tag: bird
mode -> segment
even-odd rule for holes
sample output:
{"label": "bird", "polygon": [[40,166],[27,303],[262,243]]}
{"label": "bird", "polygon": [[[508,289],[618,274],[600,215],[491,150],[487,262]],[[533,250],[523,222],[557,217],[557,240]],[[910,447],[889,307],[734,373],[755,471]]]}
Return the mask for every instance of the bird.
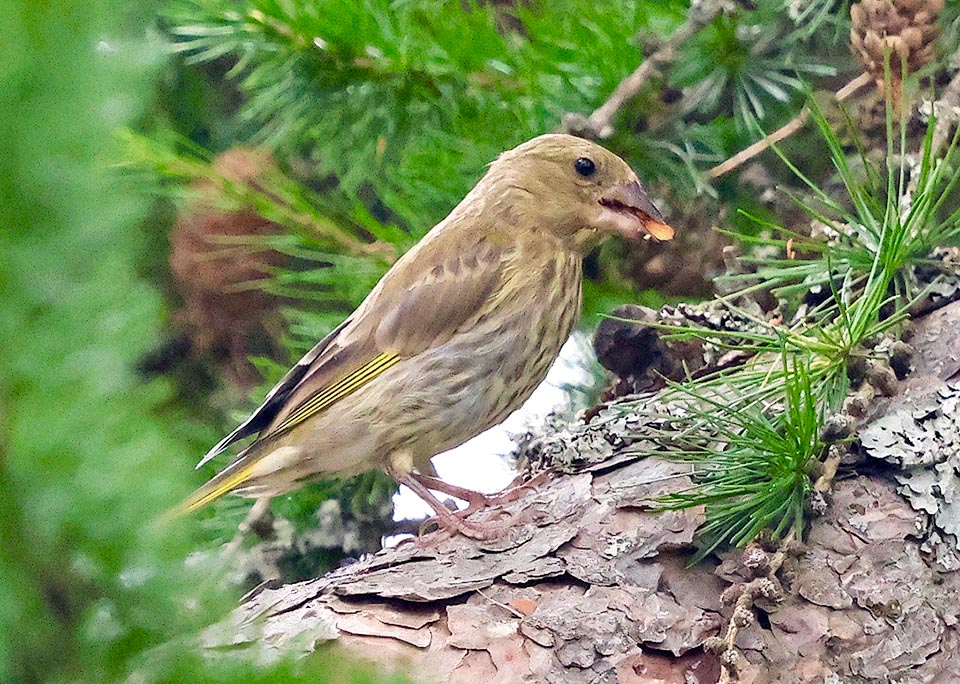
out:
{"label": "bird", "polygon": [[180,504],[175,512],[190,513],[229,493],[265,501],[314,481],[341,478],[380,468],[426,501],[436,511],[438,524],[452,533],[481,538],[486,535],[483,523],[452,512],[432,492],[442,492],[473,502],[489,498],[437,479],[429,460],[496,425],[524,403],[545,376],[578,319],[581,307],[582,261],[606,236],[670,240],[675,233],[652,202],[634,171],[619,156],[592,141],[564,134],[545,134],[500,154],[465,198],[387,271],[356,310],[300,359],[266,395],[257,409],[199,460],[198,468],[240,440],[255,437],[220,471]]}

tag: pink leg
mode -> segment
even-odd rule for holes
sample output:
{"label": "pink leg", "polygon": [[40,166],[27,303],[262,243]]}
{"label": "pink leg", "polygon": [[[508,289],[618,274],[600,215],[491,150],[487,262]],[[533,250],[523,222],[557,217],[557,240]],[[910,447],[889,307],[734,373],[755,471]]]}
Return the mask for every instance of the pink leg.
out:
{"label": "pink leg", "polygon": [[438,491],[465,501],[470,505],[460,514],[465,516],[484,507],[509,503],[518,499],[528,491],[534,489],[546,479],[546,470],[528,481],[521,481],[519,476],[506,488],[496,493],[489,495],[453,485],[437,478],[417,473],[410,473],[410,477],[415,479],[430,490]]}
{"label": "pink leg", "polygon": [[[429,505],[434,510],[438,522],[441,527],[451,533],[458,533],[470,538],[481,540],[495,539],[503,535],[509,528],[512,520],[497,522],[475,522],[464,520],[461,512],[453,512],[443,504],[418,477],[411,473],[402,474],[390,468],[389,474],[399,483],[408,487]],[[462,493],[468,491],[457,488]]]}

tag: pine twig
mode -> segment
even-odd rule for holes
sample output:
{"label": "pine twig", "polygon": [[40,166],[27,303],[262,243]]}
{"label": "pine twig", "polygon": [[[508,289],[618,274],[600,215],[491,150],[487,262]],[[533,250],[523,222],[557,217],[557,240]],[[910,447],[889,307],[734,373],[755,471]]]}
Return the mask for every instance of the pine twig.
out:
{"label": "pine twig", "polygon": [[804,126],[809,118],[810,112],[806,105],[798,115],[783,126],[759,141],[754,143],[708,171],[707,177],[712,179],[722,176],[745,163],[773,145],[788,137]]}
{"label": "pine twig", "polygon": [[823,462],[821,468],[821,473],[814,485],[814,491],[820,494],[824,494],[830,490],[834,481],[840,463],[844,455],[845,451],[841,449],[830,449],[827,457]]}
{"label": "pine twig", "polygon": [[585,118],[575,114],[566,116],[560,127],[561,132],[569,132],[596,138],[609,138],[613,133],[612,121],[617,114],[644,86],[650,79],[659,73],[659,67],[669,63],[675,59],[677,48],[702,28],[710,23],[724,8],[724,0],[695,0],[684,23],[630,74],[622,80],[606,101]]}
{"label": "pine twig", "polygon": [[526,617],[523,613],[509,605],[497,600],[485,593],[481,589],[477,589],[476,593],[493,605],[497,606],[510,613],[514,616],[521,619],[521,620]]}
{"label": "pine twig", "polygon": [[731,585],[720,599],[729,606],[733,595],[734,609],[723,636],[713,637],[704,642],[704,648],[719,655],[721,670],[717,684],[729,684],[738,680],[738,667],[741,657],[735,643],[740,631],[754,622],[756,618],[754,607],[756,598],[779,602],[782,598],[782,589],[775,578],[791,550],[797,546],[797,527],[791,527],[774,553],[768,554],[758,546],[752,545],[743,551],[742,564],[755,576],[750,581],[737,585]]}
{"label": "pine twig", "polygon": [[[810,110],[806,105],[798,115],[786,124],[761,140],[749,146],[707,172],[707,178],[713,179],[722,176],[745,163],[773,145],[788,137],[804,126],[810,115]],[[867,84],[872,82],[872,76],[865,72],[852,80],[836,92],[834,96],[837,102],[841,102],[847,99]]]}

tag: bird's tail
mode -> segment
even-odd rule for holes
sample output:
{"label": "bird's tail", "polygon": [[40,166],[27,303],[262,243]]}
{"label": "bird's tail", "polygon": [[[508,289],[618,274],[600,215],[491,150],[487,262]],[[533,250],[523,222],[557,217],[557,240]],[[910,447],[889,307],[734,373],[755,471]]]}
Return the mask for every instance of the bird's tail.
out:
{"label": "bird's tail", "polygon": [[174,518],[183,516],[198,510],[247,483],[255,474],[257,468],[265,454],[252,454],[248,448],[236,457],[232,463],[192,493],[163,517],[168,518]]}

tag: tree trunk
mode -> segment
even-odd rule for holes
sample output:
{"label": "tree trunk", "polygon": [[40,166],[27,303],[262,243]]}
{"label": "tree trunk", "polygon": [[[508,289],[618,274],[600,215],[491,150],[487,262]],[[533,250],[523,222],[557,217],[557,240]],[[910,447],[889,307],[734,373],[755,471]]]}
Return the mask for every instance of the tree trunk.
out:
{"label": "tree trunk", "polygon": [[735,552],[689,567],[695,531],[703,516],[700,510],[653,512],[650,497],[689,486],[688,465],[632,456],[629,435],[643,429],[609,410],[551,435],[541,451],[568,452],[568,467],[502,510],[517,519],[508,537],[492,542],[433,535],[386,550],[326,576],[259,592],[204,636],[209,649],[249,644],[263,655],[312,652],[322,641],[335,640],[350,652],[408,672],[414,682],[587,682],[711,684],[721,676],[720,657],[736,661],[741,682],[960,682],[960,555],[957,551],[960,505],[960,387],[948,384],[960,368],[960,304],[952,304],[916,322],[914,370],[894,399],[877,406],[860,430],[862,444],[856,468],[836,483],[825,513],[810,523],[805,546],[788,557],[756,594],[755,611],[738,615],[737,649],[718,654],[707,638],[724,633],[734,611],[738,586],[755,576],[766,561]]}

